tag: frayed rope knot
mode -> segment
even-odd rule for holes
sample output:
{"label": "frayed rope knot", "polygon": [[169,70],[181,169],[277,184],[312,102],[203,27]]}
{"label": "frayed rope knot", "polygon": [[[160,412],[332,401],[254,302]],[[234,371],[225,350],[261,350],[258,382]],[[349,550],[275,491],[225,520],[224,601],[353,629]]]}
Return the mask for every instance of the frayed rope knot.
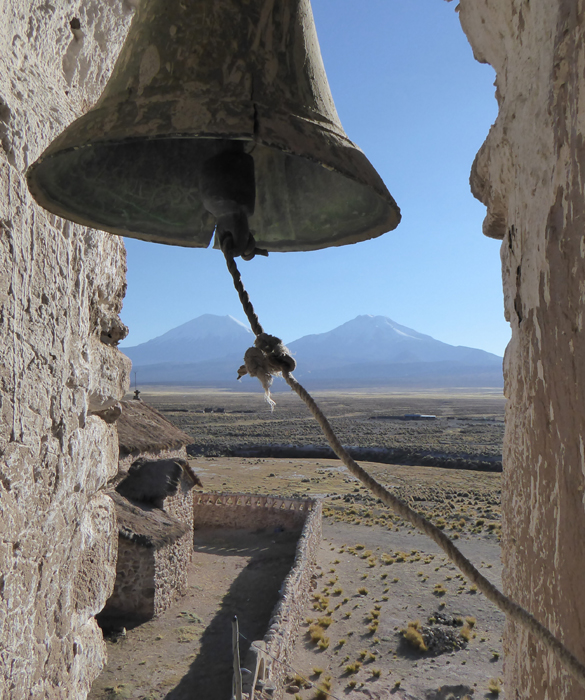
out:
{"label": "frayed rope knot", "polygon": [[258,378],[264,388],[266,400],[273,410],[276,404],[271,397],[270,390],[274,376],[281,375],[282,373],[289,374],[295,369],[296,363],[289,353],[288,349],[283,344],[281,339],[265,333],[261,333],[257,336],[254,347],[249,348],[244,355],[244,364],[238,369],[238,381],[246,374]]}

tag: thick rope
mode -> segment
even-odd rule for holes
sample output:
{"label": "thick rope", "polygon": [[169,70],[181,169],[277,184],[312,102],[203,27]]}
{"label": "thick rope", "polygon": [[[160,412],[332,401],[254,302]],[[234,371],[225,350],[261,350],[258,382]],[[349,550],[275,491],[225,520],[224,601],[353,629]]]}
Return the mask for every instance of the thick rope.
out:
{"label": "thick rope", "polygon": [[[244,288],[234,258],[225,253],[226,261],[245,312],[257,337],[256,350],[259,337],[263,337],[260,345],[266,358],[265,373],[281,374],[289,386],[305,403],[319,424],[333,451],[356,478],[357,478],[398,515],[429,537],[446,553],[449,558],[484,595],[515,622],[521,625],[542,642],[547,649],[553,653],[568,672],[585,688],[585,666],[544,626],[529,612],[504,594],[478,571],[475,567],[440,529],[393,494],[377,481],[351,457],[339,441],[327,419],[309,393],[291,374],[294,367],[294,360],[289,356],[285,359],[286,349],[278,338],[265,334],[259,322],[247,293]],[[250,373],[246,364],[243,368],[245,373]],[[261,330],[259,334],[254,329],[255,325]],[[270,355],[273,350],[276,354]]]}

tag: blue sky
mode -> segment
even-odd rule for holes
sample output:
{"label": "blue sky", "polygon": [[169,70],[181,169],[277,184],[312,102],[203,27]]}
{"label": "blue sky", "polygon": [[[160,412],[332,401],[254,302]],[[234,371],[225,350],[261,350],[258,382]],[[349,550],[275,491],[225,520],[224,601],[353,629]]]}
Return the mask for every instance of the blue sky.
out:
{"label": "blue sky", "polygon": [[[455,3],[430,0],[313,0],[312,4],[324,62],[335,104],[347,135],[361,147],[381,175],[401,209],[403,219],[397,229],[377,239],[355,245],[304,253],[283,253],[239,263],[243,279],[265,329],[288,342],[308,334],[327,331],[361,314],[383,315],[447,343],[481,348],[502,355],[509,338],[509,327],[503,318],[499,242],[485,238],[480,229],[486,209],[470,195],[468,180],[472,162],[497,114],[491,67],[477,63],[459,24]],[[121,317],[131,330],[123,346],[137,345],[205,312],[245,319],[220,252],[213,250],[175,248],[126,239],[128,258],[128,290]]]}

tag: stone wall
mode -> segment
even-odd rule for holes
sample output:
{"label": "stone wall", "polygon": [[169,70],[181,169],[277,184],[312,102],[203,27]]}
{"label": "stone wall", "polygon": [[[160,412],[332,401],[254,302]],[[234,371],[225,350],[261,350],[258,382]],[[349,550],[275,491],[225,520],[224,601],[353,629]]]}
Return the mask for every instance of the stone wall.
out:
{"label": "stone wall", "polygon": [[[585,663],[585,597],[582,590],[585,577],[585,335],[582,329],[585,309],[585,79],[585,0],[460,0],[460,19],[478,60],[489,63],[496,69],[496,96],[499,106],[499,115],[473,166],[471,182],[473,192],[488,208],[483,232],[504,241],[501,249],[506,317],[512,328],[512,339],[505,356],[505,392],[508,399],[504,448],[503,501],[503,575],[505,591],[543,622],[581,661]],[[581,700],[585,692],[533,638],[515,624],[508,623],[504,638],[506,696],[518,700]]]}
{"label": "stone wall", "polygon": [[302,620],[306,601],[311,589],[311,578],[316,560],[317,551],[322,539],[322,503],[314,499],[283,498],[239,493],[216,494],[212,493],[196,493],[194,497],[194,529],[213,527],[254,529],[277,527],[300,531],[294,564],[282,585],[279,600],[272,613],[267,633],[263,640],[254,641],[243,665],[251,671],[244,679],[244,690],[250,700],[254,698],[254,689],[257,683],[274,697],[281,697],[288,669],[287,661],[291,656]]}
{"label": "stone wall", "polygon": [[304,509],[306,520],[297,547],[294,565],[282,585],[280,598],[272,613],[268,631],[261,643],[254,641],[245,665],[253,672],[248,677],[245,690],[249,693],[249,700],[253,700],[256,682],[260,681],[260,687],[270,691],[274,698],[282,697],[287,675],[290,670],[288,666],[303,618],[306,602],[311,590],[311,580],[314,570],[318,549],[322,539],[322,502],[312,501],[309,508]]}
{"label": "stone wall", "polygon": [[195,493],[194,498],[194,529],[212,527],[256,529],[281,526],[291,530],[303,528],[309,512],[315,507],[314,499],[303,500],[291,498],[284,498],[238,493]]}
{"label": "stone wall", "polygon": [[[29,196],[24,176],[26,168],[70,121],[89,107],[101,92],[128,27],[131,9],[121,0],[79,1],[0,0],[0,503],[0,698],[21,699],[83,698],[105,660],[105,647],[94,618],[110,593],[114,580],[117,537],[112,501],[99,490],[117,470],[117,440],[115,430],[94,413],[120,400],[128,384],[129,367],[110,339],[125,332],[118,318],[125,287],[125,260],[122,240],[65,222],[40,210]],[[77,17],[81,28],[73,30],[70,21]]]}
{"label": "stone wall", "polygon": [[188,477],[184,475],[180,483],[179,489],[176,495],[165,499],[164,511],[189,527],[186,534],[174,543],[166,546],[156,552],[155,559],[156,574],[154,611],[157,615],[165,610],[181,595],[187,592],[188,574],[188,568],[192,558],[193,548],[193,489],[188,482]]}
{"label": "stone wall", "polygon": [[118,545],[118,559],[119,565],[117,569],[114,592],[107,601],[105,628],[110,627],[119,621],[121,625],[130,627],[148,620],[154,615],[155,605],[155,550],[120,537]]}

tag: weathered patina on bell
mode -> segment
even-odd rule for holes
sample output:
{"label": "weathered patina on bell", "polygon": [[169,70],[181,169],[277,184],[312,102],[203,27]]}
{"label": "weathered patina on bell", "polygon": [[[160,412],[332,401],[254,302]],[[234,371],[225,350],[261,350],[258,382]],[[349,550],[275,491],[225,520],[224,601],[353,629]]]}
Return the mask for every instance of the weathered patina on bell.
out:
{"label": "weathered patina on bell", "polygon": [[[101,98],[90,111],[70,125],[28,170],[28,185],[37,202],[53,213],[76,222],[113,233],[166,244],[196,247],[208,247],[218,219],[217,208],[230,216],[246,216],[258,246],[271,251],[311,250],[361,241],[395,228],[400,219],[398,207],[362,151],[349,140],[341,125],[329,89],[322,62],[309,0],[141,0],[126,42]],[[232,184],[237,202],[227,207],[205,193],[215,183],[213,163],[225,153],[232,154],[248,181]]]}

